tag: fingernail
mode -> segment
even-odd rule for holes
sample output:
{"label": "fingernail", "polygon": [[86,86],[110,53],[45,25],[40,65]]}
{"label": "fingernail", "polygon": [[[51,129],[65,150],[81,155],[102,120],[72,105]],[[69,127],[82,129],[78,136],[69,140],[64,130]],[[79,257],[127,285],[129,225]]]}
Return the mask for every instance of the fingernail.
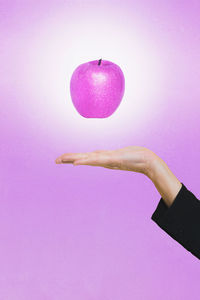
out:
{"label": "fingernail", "polygon": [[56,159],[56,164],[59,164],[63,161],[61,159]]}

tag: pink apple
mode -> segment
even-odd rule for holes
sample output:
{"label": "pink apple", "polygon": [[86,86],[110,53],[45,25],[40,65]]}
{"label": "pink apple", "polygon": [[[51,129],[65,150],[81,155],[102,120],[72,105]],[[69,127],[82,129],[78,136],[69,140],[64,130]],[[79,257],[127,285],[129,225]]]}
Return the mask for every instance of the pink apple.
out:
{"label": "pink apple", "polygon": [[113,114],[113,113],[118,107],[123,97],[125,89],[125,79],[122,71],[118,65],[112,62],[105,60],[100,59],[100,60],[91,61],[80,65],[75,69],[72,75],[70,82],[70,92],[73,104],[80,115],[86,118],[105,118]]}

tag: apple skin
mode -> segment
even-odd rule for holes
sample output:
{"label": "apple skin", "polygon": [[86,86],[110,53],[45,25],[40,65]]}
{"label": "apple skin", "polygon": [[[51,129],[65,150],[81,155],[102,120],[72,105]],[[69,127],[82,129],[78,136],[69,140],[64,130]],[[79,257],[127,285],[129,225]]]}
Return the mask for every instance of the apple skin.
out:
{"label": "apple skin", "polygon": [[123,97],[125,89],[125,78],[123,73],[120,67],[116,64],[110,61],[100,59],[81,64],[74,71],[71,78],[70,83],[70,93],[72,100],[74,106],[80,115],[86,118],[104,118],[108,117],[113,114],[118,107]]}

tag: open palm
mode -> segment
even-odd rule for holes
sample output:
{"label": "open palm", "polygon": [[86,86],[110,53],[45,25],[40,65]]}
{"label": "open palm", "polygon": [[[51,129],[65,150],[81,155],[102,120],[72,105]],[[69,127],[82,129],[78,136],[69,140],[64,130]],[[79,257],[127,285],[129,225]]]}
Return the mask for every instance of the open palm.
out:
{"label": "open palm", "polygon": [[58,157],[55,162],[58,164],[62,164],[71,163],[76,166],[77,165],[81,165],[100,166],[105,168],[123,170],[132,171],[146,174],[148,170],[148,165],[155,153],[148,149],[144,147],[134,146],[129,146],[120,149],[114,150],[98,150],[90,152],[78,153],[65,153]]}

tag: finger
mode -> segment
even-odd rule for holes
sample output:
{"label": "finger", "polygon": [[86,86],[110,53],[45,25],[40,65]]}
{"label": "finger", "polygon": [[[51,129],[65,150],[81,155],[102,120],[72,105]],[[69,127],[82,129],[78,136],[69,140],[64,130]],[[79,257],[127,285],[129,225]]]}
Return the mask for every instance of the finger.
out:
{"label": "finger", "polygon": [[104,166],[107,162],[108,158],[108,156],[111,151],[107,150],[96,150],[91,152],[77,153],[65,153],[58,157],[55,162],[58,163],[73,163],[78,160],[81,160],[83,165],[83,159],[85,163],[86,164],[99,166],[98,165]]}
{"label": "finger", "polygon": [[65,153],[58,157],[55,161],[57,163],[73,163],[74,161],[78,159],[82,159],[87,158],[88,154],[87,152],[85,153]]}
{"label": "finger", "polygon": [[104,167],[106,166],[111,167],[112,165],[111,161],[110,154],[104,151],[101,153],[90,153],[87,158],[83,159],[79,159],[74,162],[74,165],[85,165],[96,166],[100,166]]}
{"label": "finger", "polygon": [[91,156],[94,152],[94,154],[97,153],[102,153],[106,151],[104,150],[95,150],[91,152],[77,153],[65,153],[58,157],[55,161],[57,163],[73,163],[74,161],[75,160],[80,159],[84,159],[88,157],[89,155]]}
{"label": "finger", "polygon": [[80,165],[84,165],[97,166],[101,166],[101,163],[99,161],[89,158],[87,159],[76,160],[73,164],[75,165],[73,166]]}

